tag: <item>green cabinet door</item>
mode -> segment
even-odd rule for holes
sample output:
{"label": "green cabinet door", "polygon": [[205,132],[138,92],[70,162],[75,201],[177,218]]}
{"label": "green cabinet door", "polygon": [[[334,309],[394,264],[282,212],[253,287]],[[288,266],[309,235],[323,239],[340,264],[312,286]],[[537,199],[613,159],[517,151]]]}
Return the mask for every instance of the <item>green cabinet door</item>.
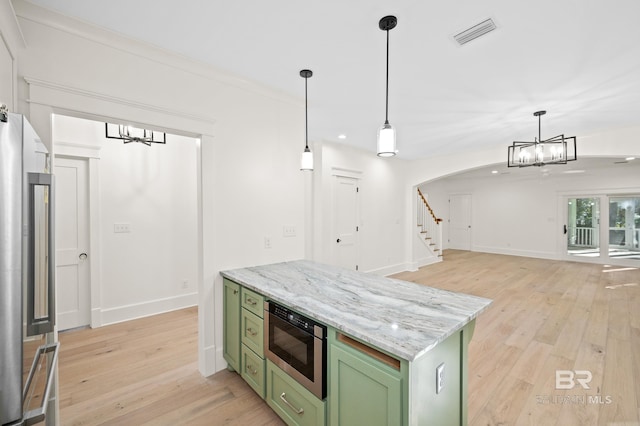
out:
{"label": "green cabinet door", "polygon": [[330,357],[331,363],[329,401],[330,423],[333,426],[365,425],[370,426],[401,426],[403,406],[402,401],[402,379],[397,375],[391,374],[368,360],[366,355],[348,351],[333,343],[330,350]]}
{"label": "green cabinet door", "polygon": [[223,338],[223,356],[227,363],[230,370],[240,371],[240,356],[241,322],[240,313],[241,309],[240,286],[234,282],[225,278],[223,279],[224,289],[224,294],[223,309],[224,315]]}

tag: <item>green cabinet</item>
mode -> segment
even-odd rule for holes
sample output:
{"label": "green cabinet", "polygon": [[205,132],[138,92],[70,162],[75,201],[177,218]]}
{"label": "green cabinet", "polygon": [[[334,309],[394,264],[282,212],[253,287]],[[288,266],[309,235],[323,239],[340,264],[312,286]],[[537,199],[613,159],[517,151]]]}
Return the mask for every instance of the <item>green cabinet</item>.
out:
{"label": "green cabinet", "polygon": [[241,321],[240,314],[241,305],[240,300],[240,285],[225,278],[223,280],[223,313],[224,317],[223,334],[223,356],[227,363],[230,370],[240,371],[240,322]]}
{"label": "green cabinet", "polygon": [[243,378],[261,398],[265,399],[265,383],[264,332],[263,309],[264,297],[246,288],[241,287],[241,304],[242,308],[240,313],[241,319],[240,336],[241,334],[241,352],[242,356],[240,373]]}
{"label": "green cabinet", "polygon": [[264,332],[263,319],[250,312],[243,308],[241,314],[241,340],[242,344],[250,349],[264,359]]}
{"label": "green cabinet", "polygon": [[338,336],[338,339],[331,339],[329,358],[330,362],[329,393],[328,397],[330,425],[401,426],[406,423],[406,414],[404,404],[406,397],[406,364],[376,349],[363,344],[332,330],[329,336]]}
{"label": "green cabinet", "polygon": [[248,289],[243,287],[242,290],[242,307],[254,314],[260,318],[263,318],[264,312],[264,297],[261,295]]}
{"label": "green cabinet", "polygon": [[[319,399],[269,360],[267,360],[267,391],[266,400],[268,405],[290,426],[296,425],[303,426],[321,426],[325,425],[325,402]],[[363,425],[367,423],[354,423],[354,425]]]}
{"label": "green cabinet", "polygon": [[261,398],[265,399],[265,360],[257,355],[250,349],[243,345],[241,346],[241,363],[242,367],[240,372],[241,376]]}
{"label": "green cabinet", "polygon": [[467,424],[467,407],[468,345],[473,335],[475,319],[412,362],[400,359],[329,327],[327,341],[327,399],[320,400],[273,363],[265,359],[264,336],[264,297],[224,277],[224,346],[223,353],[230,369],[238,372],[249,385],[288,425],[339,426],[363,425],[398,426],[433,424],[438,426]]}

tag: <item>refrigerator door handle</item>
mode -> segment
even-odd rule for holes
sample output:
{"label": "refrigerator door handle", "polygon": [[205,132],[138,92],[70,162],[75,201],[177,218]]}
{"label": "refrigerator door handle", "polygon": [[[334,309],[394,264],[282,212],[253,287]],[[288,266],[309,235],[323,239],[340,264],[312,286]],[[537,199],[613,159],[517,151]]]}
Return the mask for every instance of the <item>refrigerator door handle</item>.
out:
{"label": "refrigerator door handle", "polygon": [[54,196],[53,175],[43,173],[28,173],[29,190],[28,195],[28,217],[27,286],[26,327],[28,336],[39,335],[53,331],[55,322],[54,277],[55,277],[54,246]]}
{"label": "refrigerator door handle", "polygon": [[27,411],[23,415],[23,426],[29,426],[41,422],[45,420],[49,397],[54,380],[54,376],[57,365],[57,361],[59,350],[59,342],[40,346],[34,359],[27,379],[23,393],[23,401],[27,401],[29,391],[31,384],[39,365],[41,357],[53,352],[50,365],[45,359],[49,369],[44,393],[42,397],[42,402],[40,407]]}

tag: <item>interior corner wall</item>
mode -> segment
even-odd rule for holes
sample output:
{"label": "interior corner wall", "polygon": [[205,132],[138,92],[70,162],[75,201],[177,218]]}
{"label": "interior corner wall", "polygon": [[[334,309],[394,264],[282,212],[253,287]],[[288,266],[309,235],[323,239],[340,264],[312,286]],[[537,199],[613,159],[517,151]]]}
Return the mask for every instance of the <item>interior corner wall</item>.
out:
{"label": "interior corner wall", "polygon": [[359,270],[384,275],[407,270],[407,253],[405,253],[405,194],[403,187],[405,180],[404,171],[406,162],[397,158],[385,159],[377,157],[374,152],[368,152],[332,143],[317,144],[321,149],[322,166],[320,170],[314,172],[314,179],[319,180],[315,193],[316,218],[317,224],[315,231],[315,260],[330,264],[335,264],[334,251],[336,237],[333,227],[334,204],[333,197],[333,186],[337,175],[357,176],[359,180],[359,247],[358,260]]}
{"label": "interior corner wall", "polygon": [[[18,74],[21,79],[18,104],[24,114],[34,109],[33,85],[22,80],[27,77],[43,87],[39,94],[45,94],[53,112],[63,108],[89,118],[95,116],[139,123],[201,137],[200,164],[193,164],[192,175],[201,174],[199,202],[201,220],[199,288],[199,367],[203,375],[209,375],[227,366],[222,358],[222,281],[218,272],[225,269],[302,258],[305,246],[304,179],[299,169],[300,135],[304,135],[304,102],[217,70],[50,12],[24,1],[16,0],[14,4],[27,47],[19,57]],[[39,117],[33,127],[45,129],[50,125],[50,118]],[[283,237],[283,225],[294,226],[297,232],[295,237]],[[271,248],[265,247],[265,237],[271,237]]]}

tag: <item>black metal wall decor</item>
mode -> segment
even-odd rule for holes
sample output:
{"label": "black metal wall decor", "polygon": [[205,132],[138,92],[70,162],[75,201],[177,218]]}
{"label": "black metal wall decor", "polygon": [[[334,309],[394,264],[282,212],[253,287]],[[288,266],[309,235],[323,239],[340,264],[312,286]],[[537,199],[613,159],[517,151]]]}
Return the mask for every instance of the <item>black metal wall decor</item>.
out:
{"label": "black metal wall decor", "polygon": [[107,138],[123,140],[125,144],[135,142],[149,146],[153,143],[166,144],[166,133],[151,130],[134,128],[130,126],[107,123],[105,123],[105,133]]}
{"label": "black metal wall decor", "polygon": [[541,116],[547,113],[544,111],[537,111],[533,115],[538,117],[539,127],[538,137],[532,142],[515,141],[508,148],[508,167],[523,167],[551,165],[558,164],[565,164],[569,161],[574,161],[577,159],[576,142],[576,136],[566,137],[563,135],[559,135],[546,140],[541,140]]}

